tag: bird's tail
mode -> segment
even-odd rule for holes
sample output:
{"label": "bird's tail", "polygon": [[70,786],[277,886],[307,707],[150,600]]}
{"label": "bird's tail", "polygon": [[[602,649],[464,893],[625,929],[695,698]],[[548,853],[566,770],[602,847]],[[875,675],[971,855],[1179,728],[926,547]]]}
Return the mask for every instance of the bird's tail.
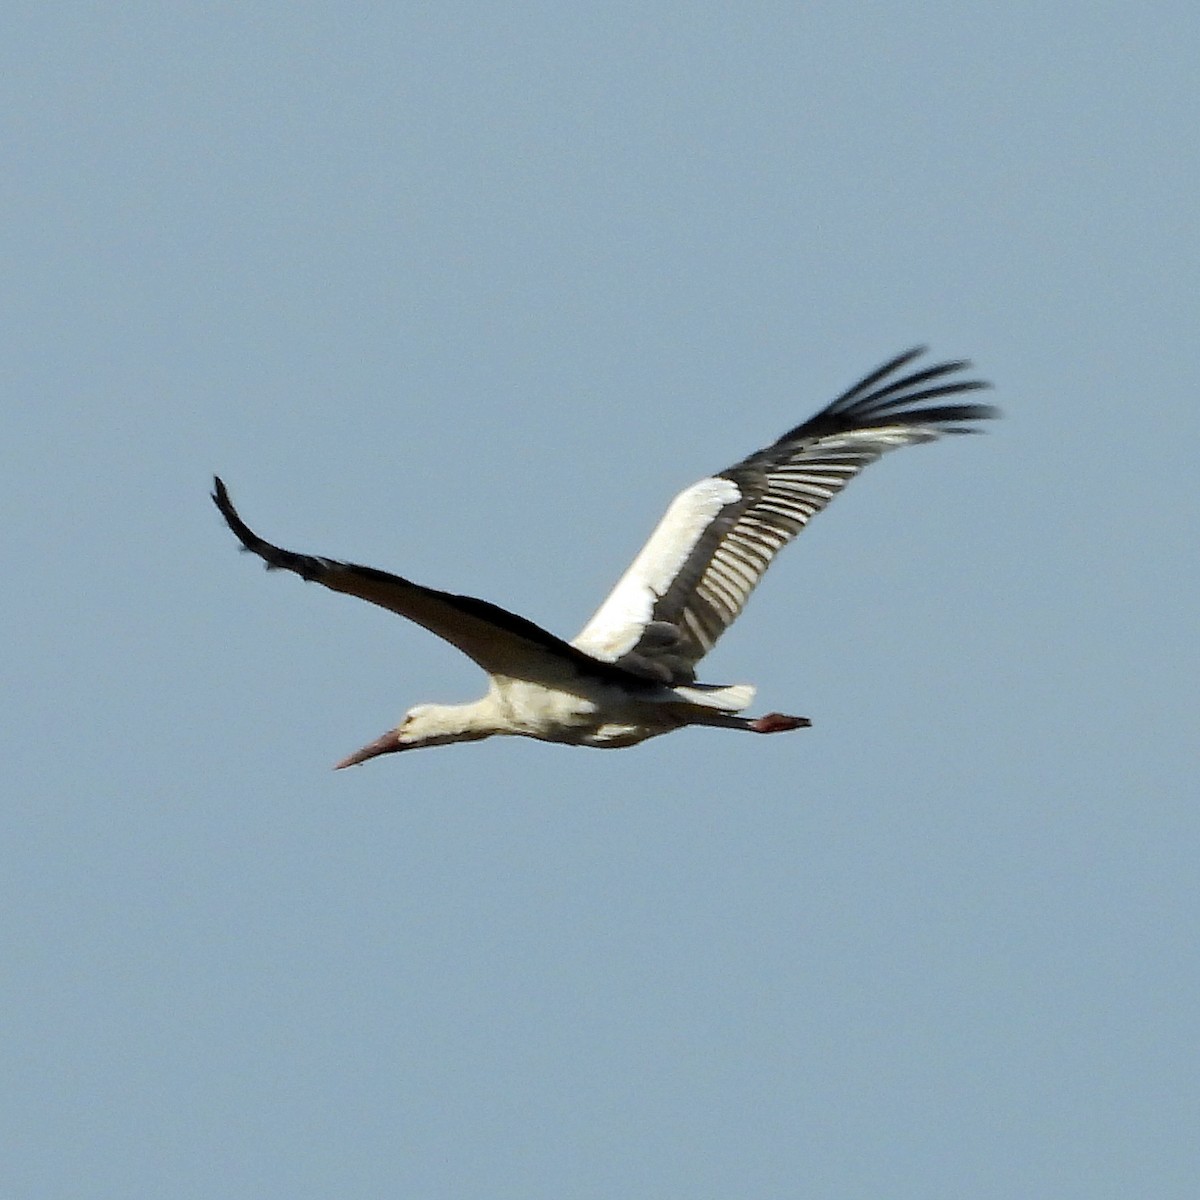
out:
{"label": "bird's tail", "polygon": [[675,697],[690,704],[729,712],[741,710],[749,706],[755,696],[756,688],[750,684],[727,685],[710,685],[694,683],[674,686],[670,690]]}

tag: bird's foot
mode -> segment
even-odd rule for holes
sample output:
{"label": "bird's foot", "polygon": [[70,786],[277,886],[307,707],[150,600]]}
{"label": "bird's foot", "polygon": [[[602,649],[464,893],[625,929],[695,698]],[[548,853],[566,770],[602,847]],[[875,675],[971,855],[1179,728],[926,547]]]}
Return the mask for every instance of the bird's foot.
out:
{"label": "bird's foot", "polygon": [[749,729],[757,733],[771,733],[789,731],[810,726],[811,722],[808,718],[775,713],[770,713],[749,722]]}

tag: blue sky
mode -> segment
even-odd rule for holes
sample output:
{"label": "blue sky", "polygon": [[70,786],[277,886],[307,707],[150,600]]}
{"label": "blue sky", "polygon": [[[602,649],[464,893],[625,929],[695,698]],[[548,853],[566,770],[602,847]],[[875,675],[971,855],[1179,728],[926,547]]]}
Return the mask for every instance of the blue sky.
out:
{"label": "blue sky", "polygon": [[[1199,225],[1194,6],[715,5],[131,5],[13,6],[3,18],[0,339],[5,375],[5,690],[0,725],[8,784],[0,849],[6,1059],[0,1192],[17,1198],[548,1197],[1190,1197],[1196,1194],[1197,1029],[1196,571]],[[974,360],[1006,416],[988,435],[900,452],[868,471],[788,550],[707,664],[710,680],[756,682],[761,706],[810,715],[813,729],[778,739],[693,730],[614,755],[500,739],[329,771],[416,701],[472,699],[482,680],[470,661],[387,613],[254,569],[206,499],[219,470],[251,524],[287,547],[362,561],[503,604],[568,637],[584,623],[678,489],[778,436],[882,359],[916,342]]]}

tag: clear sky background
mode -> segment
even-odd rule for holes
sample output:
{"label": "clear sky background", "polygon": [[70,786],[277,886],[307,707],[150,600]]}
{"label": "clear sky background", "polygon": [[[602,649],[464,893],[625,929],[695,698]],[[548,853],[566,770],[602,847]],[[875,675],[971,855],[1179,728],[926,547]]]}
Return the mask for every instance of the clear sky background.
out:
{"label": "clear sky background", "polygon": [[[3,986],[0,1193],[6,1200],[441,1198],[1191,1198],[1200,1193],[1197,704],[1200,17],[1194,3],[1013,5],[10,4],[0,30],[4,587],[0,900]],[[706,666],[709,680],[759,684],[758,707],[809,714],[812,730],[772,739],[693,730],[613,754],[503,739],[328,769],[419,701],[473,699],[483,682],[474,665],[418,628],[240,557],[207,494],[220,470],[250,523],[286,547],[358,560],[501,603],[569,637],[597,605],[678,489],[772,439],[886,357],[916,342],[974,360],[1006,414],[987,436],[903,451],[870,469],[786,552]]]}

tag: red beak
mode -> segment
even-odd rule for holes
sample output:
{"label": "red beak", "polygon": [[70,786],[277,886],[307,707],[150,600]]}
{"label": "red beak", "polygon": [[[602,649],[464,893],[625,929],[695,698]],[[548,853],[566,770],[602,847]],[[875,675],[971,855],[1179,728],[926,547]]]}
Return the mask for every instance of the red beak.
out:
{"label": "red beak", "polygon": [[376,756],[405,749],[404,745],[399,742],[397,730],[392,729],[374,741],[348,756],[335,765],[335,769],[341,769],[356,765]]}

